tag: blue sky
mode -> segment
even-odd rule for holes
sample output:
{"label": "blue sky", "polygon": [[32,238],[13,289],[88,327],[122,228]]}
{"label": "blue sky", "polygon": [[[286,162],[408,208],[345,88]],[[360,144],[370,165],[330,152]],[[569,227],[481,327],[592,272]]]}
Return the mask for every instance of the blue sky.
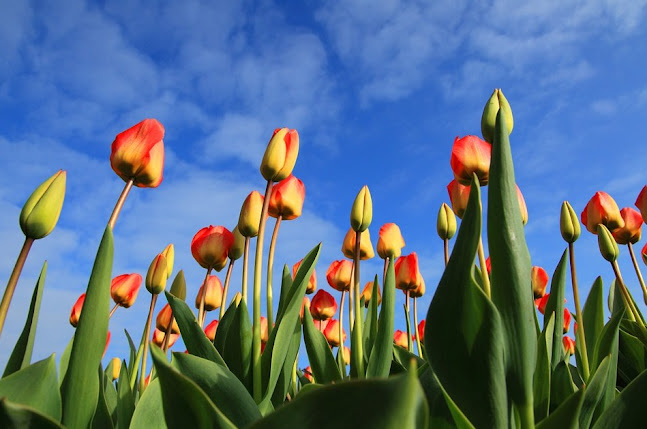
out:
{"label": "blue sky", "polygon": [[[235,226],[241,202],[250,191],[265,189],[258,167],[273,128],[285,126],[299,130],[301,146],[294,174],[306,184],[304,215],[281,226],[276,274],[284,262],[291,266],[320,241],[325,242],[318,269],[319,286],[327,288],[324,271],[332,260],[341,258],[340,248],[354,195],[367,183],[374,201],[373,244],[383,222],[398,222],[407,244],[403,252],[418,252],[428,290],[420,305],[422,319],[442,271],[442,245],[434,230],[439,204],[449,202],[445,186],[453,178],[448,160],[455,135],[480,134],[481,110],[495,87],[502,88],[514,110],[515,126],[511,139],[518,183],[529,207],[527,238],[534,264],[544,266],[551,275],[564,247],[558,224],[561,201],[568,199],[579,213],[597,189],[611,193],[621,207],[631,206],[647,180],[644,141],[647,106],[647,31],[643,25],[647,12],[645,0],[575,2],[570,0],[533,2],[520,6],[516,1],[387,1],[305,2],[240,1],[202,2],[190,0],[151,6],[151,1],[100,1],[0,2],[0,157],[0,233],[3,238],[0,277],[7,280],[23,239],[17,220],[22,204],[36,186],[60,168],[68,170],[67,194],[59,224],[51,236],[35,243],[20,282],[0,343],[0,364],[2,368],[23,325],[29,298],[44,259],[50,261],[34,358],[61,353],[73,331],[67,320],[74,301],[84,291],[101,234],[124,183],[109,168],[110,145],[116,134],[147,117],[158,118],[165,126],[166,167],[160,188],[133,190],[115,230],[115,274],[146,271],[153,257],[171,241],[176,247],[176,270],[184,268],[192,301],[205,273],[190,256],[190,238],[206,224]],[[131,310],[119,309],[111,321],[112,343],[106,357],[125,356],[125,326],[139,339],[148,306],[148,293],[144,290]],[[587,292],[596,275],[603,275],[606,291],[614,273],[599,255],[595,237],[584,231],[576,250],[581,289]],[[620,263],[627,281],[639,302],[641,295],[625,250]],[[379,260],[362,264],[362,284],[382,268]],[[231,284],[240,287],[240,262]],[[401,318],[395,328],[405,328]]]}

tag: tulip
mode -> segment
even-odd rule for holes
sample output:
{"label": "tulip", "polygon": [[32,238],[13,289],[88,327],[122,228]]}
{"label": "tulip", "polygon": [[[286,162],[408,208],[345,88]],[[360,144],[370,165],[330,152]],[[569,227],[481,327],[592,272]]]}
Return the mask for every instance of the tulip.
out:
{"label": "tulip", "polygon": [[[457,224],[455,216],[452,210],[446,203],[442,203],[438,213],[437,220],[437,232],[439,236],[442,240],[447,240],[451,239],[454,235],[457,228]],[[454,184],[458,182],[453,181]],[[463,185],[458,184],[459,187]]]}
{"label": "tulip", "polygon": [[314,319],[320,321],[327,320],[333,317],[337,311],[338,307],[336,301],[332,295],[321,288],[313,297],[310,306],[310,312],[313,318]]}
{"label": "tulip", "polygon": [[369,227],[372,220],[372,200],[370,192],[366,185],[361,188],[354,201],[351,211],[350,222],[352,230],[359,232],[363,232]]}
{"label": "tulip", "polygon": [[411,289],[408,290],[409,294],[409,296],[415,299],[415,298],[419,298],[423,296],[426,288],[424,280],[421,276],[420,281],[416,286]]}
{"label": "tulip", "polygon": [[156,295],[160,293],[165,289],[167,280],[167,272],[168,274],[166,259],[163,254],[158,254],[154,259],[149,267],[147,274],[145,283],[147,289],[151,294]]}
{"label": "tulip", "polygon": [[492,275],[491,274],[491,264],[490,257],[488,256],[485,261],[486,269],[488,276]]}
{"label": "tulip", "polygon": [[546,293],[543,297],[536,299],[535,300],[535,306],[536,304],[538,310],[542,315],[545,314],[545,310],[550,294],[551,293]]}
{"label": "tulip", "polygon": [[[377,244],[377,252],[380,258],[384,259],[389,258],[396,258],[400,256],[402,248],[405,246],[405,242],[402,236],[399,226],[394,223],[386,223],[379,229],[379,236]],[[362,247],[360,243],[360,252]]]}
{"label": "tulip", "polygon": [[174,263],[174,246],[171,242],[171,244],[167,245],[162,254],[165,256],[167,265],[167,280],[172,275]]}
{"label": "tulip", "polygon": [[404,291],[415,289],[423,281],[419,269],[417,253],[413,252],[408,255],[404,255],[397,259],[395,265],[396,287]]}
{"label": "tulip", "polygon": [[66,185],[66,171],[60,170],[44,182],[32,193],[25,203],[20,214],[19,221],[22,230],[26,237],[32,239],[40,239],[50,234],[56,225],[60,215],[65,195]]}
{"label": "tulip", "polygon": [[245,200],[242,205],[237,226],[240,233],[245,237],[254,237],[258,235],[264,196],[257,191],[252,191]]}
{"label": "tulip", "polygon": [[641,253],[642,259],[645,265],[647,265],[647,242],[643,248],[642,247]]}
{"label": "tulip", "polygon": [[456,137],[451,152],[450,164],[456,180],[465,186],[471,184],[473,174],[477,175],[481,186],[487,185],[489,176],[490,161],[491,155],[491,145],[476,136],[470,135],[462,138]]}
{"label": "tulip", "polygon": [[500,89],[495,89],[492,95],[486,104],[484,108],[481,120],[481,127],[483,138],[488,142],[492,143],[494,139],[497,113],[500,111],[504,118],[508,135],[512,132],[514,124],[511,108],[507,100]]}
{"label": "tulip", "polygon": [[326,277],[328,282],[331,287],[341,292],[350,290],[352,270],[353,270],[353,265],[351,261],[347,260],[336,260],[331,263],[326,273]]}
{"label": "tulip", "polygon": [[[367,229],[360,233],[360,260],[365,260],[373,258],[375,255],[370,238],[370,234],[368,229]],[[348,231],[343,241],[342,247],[342,251],[345,257],[352,259],[354,257],[356,240],[356,233],[351,227]]]}
{"label": "tulip", "polygon": [[[394,341],[396,345],[404,349],[408,349],[408,342],[407,333],[400,330],[396,330],[394,333]],[[413,341],[413,336],[412,339]]]}
{"label": "tulip", "polygon": [[640,211],[643,219],[647,219],[647,185],[645,185],[639,194],[635,203],[636,206]]}
{"label": "tulip", "polygon": [[163,126],[156,119],[146,119],[132,127],[118,134],[112,144],[110,160],[113,170],[126,182],[133,180],[134,186],[156,188],[162,182],[164,161],[164,146],[163,142],[164,132]]}
{"label": "tulip", "polygon": [[[153,333],[152,342],[158,347],[162,348],[163,343],[166,333],[156,328]],[[167,346],[169,349],[176,342],[180,335],[178,334],[170,333]]]}
{"label": "tulip", "polygon": [[595,234],[597,233],[597,225],[602,224],[610,230],[610,231],[624,226],[624,221],[620,213],[618,206],[611,196],[605,192],[599,191],[588,202],[581,214],[581,221],[586,226],[587,230]]}
{"label": "tulip", "polygon": [[219,320],[214,320],[208,324],[204,329],[205,334],[210,341],[212,342],[215,340],[215,336],[217,331],[218,323],[219,325]]}
{"label": "tulip", "polygon": [[602,224],[597,224],[598,243],[601,254],[603,258],[610,262],[615,262],[619,255],[619,249],[617,244],[608,228]]}
{"label": "tulip", "polygon": [[192,240],[191,247],[192,254],[196,261],[203,267],[208,269],[212,268],[219,272],[226,264],[228,256],[228,252],[234,241],[234,236],[229,230],[222,226],[215,227],[210,225],[198,231]]}
{"label": "tulip", "polygon": [[632,208],[627,207],[620,210],[620,214],[625,224],[623,227],[612,230],[612,234],[615,240],[619,244],[627,244],[629,243],[634,244],[640,240],[641,236],[641,228],[643,221],[641,213]]}
{"label": "tulip", "polygon": [[262,344],[267,343],[268,339],[269,339],[268,322],[267,318],[261,316],[260,320],[261,340]]}
{"label": "tulip", "polygon": [[447,188],[452,208],[453,211],[458,218],[462,219],[466,209],[469,197],[470,190],[470,186],[463,185],[454,179],[447,186]]}
{"label": "tulip", "polygon": [[86,294],[84,293],[79,296],[79,297],[73,306],[71,312],[69,320],[71,325],[74,327],[76,327],[78,323],[84,302]]}
{"label": "tulip", "polygon": [[418,336],[420,340],[420,341],[424,343],[424,336],[425,330],[426,320],[423,319],[418,325],[417,328],[418,332]]}
{"label": "tulip", "polygon": [[573,355],[575,352],[575,342],[572,338],[565,336],[563,338],[563,342],[564,352],[570,354],[568,355]]}
{"label": "tulip", "polygon": [[[308,282],[307,288],[306,290],[306,294],[311,294],[316,290],[317,284],[316,272],[313,268],[313,271]],[[299,261],[293,265],[292,270],[292,272],[293,280],[296,276],[296,274],[303,260]]]}
{"label": "tulip", "polygon": [[344,347],[342,348],[344,361],[348,366],[350,363],[351,354],[350,350],[351,349],[346,346],[342,346]]}
{"label": "tulip", "polygon": [[297,131],[286,128],[275,129],[272,137],[269,142],[261,162],[260,171],[264,178],[268,181],[278,182],[286,178],[291,174],[297,159],[299,147],[299,137]]}
{"label": "tulip", "polygon": [[205,281],[201,284],[197,295],[195,305],[198,310],[200,307],[200,300],[204,293],[204,311],[211,311],[221,307],[222,302],[223,288],[221,281],[216,275],[210,275],[206,281],[206,292],[204,292],[205,285]]}
{"label": "tulip", "polygon": [[[364,298],[365,307],[368,307],[372,297],[372,293],[374,284],[374,281],[368,281],[365,286],[362,292],[361,297],[362,298]],[[378,284],[377,291],[377,304],[378,306],[382,303],[382,298],[379,285]]]}
{"label": "tulip", "polygon": [[339,331],[339,322],[335,319],[330,319],[327,324],[323,332],[324,336],[331,347],[338,347],[345,342],[347,337],[345,332],[342,328],[342,334],[343,338],[340,342]]}
{"label": "tulip", "polygon": [[309,366],[308,366],[302,371],[305,378],[311,382],[309,383],[314,383],[314,379],[311,367]]}
{"label": "tulip", "polygon": [[574,243],[579,238],[581,231],[579,220],[574,210],[568,201],[564,201],[561,208],[560,223],[560,231],[564,240],[568,243]]}
{"label": "tulip", "polygon": [[531,268],[531,282],[534,298],[535,299],[542,298],[545,294],[546,289],[548,282],[548,275],[545,269],[536,265]]}
{"label": "tulip", "polygon": [[571,315],[570,311],[566,309],[564,309],[563,322],[563,333],[566,334],[569,330],[570,329]]}
{"label": "tulip", "polygon": [[300,310],[300,317],[301,321],[303,321],[304,311],[310,311],[311,303],[310,299],[306,296],[304,296],[302,302],[302,304]]}
{"label": "tulip", "polygon": [[[156,328],[165,333],[170,322],[172,317],[173,317],[172,310],[169,304],[166,304],[160,311],[157,316],[156,321]],[[179,327],[176,321],[174,319],[171,328],[171,333],[176,334],[180,333]]]}
{"label": "tulip", "polygon": [[528,212],[524,197],[523,196],[519,187],[516,184],[516,189],[519,206],[521,216],[523,225],[526,225],[528,221]]}
{"label": "tulip", "polygon": [[301,215],[305,197],[305,188],[303,182],[294,176],[290,175],[275,185],[272,189],[268,208],[268,212],[270,216],[277,218],[281,216],[283,220],[293,220]]}
{"label": "tulip", "polygon": [[141,275],[134,273],[132,274],[123,274],[116,277],[112,280],[110,290],[111,296],[116,305],[126,308],[128,308],[133,305],[137,297],[142,281]]}
{"label": "tulip", "polygon": [[234,240],[228,252],[228,256],[231,261],[234,261],[238,259],[243,255],[245,244],[245,238],[238,229],[237,225],[232,232]]}
{"label": "tulip", "polygon": [[112,367],[112,381],[114,381],[118,379],[120,374],[121,366],[122,361],[119,358],[115,357],[111,359]]}

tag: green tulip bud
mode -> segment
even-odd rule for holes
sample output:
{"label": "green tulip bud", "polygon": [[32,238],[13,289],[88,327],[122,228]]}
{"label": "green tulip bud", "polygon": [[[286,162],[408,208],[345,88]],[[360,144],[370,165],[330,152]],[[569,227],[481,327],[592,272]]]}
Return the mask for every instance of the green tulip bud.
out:
{"label": "green tulip bud", "polygon": [[228,252],[228,256],[231,261],[234,261],[238,259],[242,256],[244,252],[245,242],[245,237],[239,232],[237,225],[232,232],[234,237],[234,241]]}
{"label": "green tulip bud", "polygon": [[358,193],[355,199],[352,207],[350,221],[352,229],[357,232],[363,232],[369,227],[372,220],[372,200],[370,192],[366,184]]}
{"label": "green tulip bud", "polygon": [[437,230],[438,234],[441,239],[445,240],[451,239],[454,235],[456,231],[457,227],[456,219],[454,214],[451,208],[445,203],[443,203],[440,208],[438,213],[437,222]]}
{"label": "green tulip bud", "polygon": [[170,293],[177,298],[184,300],[186,299],[186,283],[184,274],[182,269],[177,274],[171,286]]}
{"label": "green tulip bud", "polygon": [[66,171],[60,170],[44,182],[34,191],[25,203],[21,212],[19,220],[21,228],[26,237],[33,239],[39,239],[44,237],[51,233],[55,226],[59,218],[64,199],[66,186]]}
{"label": "green tulip bud", "polygon": [[497,113],[501,109],[503,115],[504,115],[509,135],[512,131],[514,123],[511,109],[509,104],[503,93],[500,89],[495,89],[492,95],[486,104],[483,111],[481,122],[482,135],[485,140],[492,143],[494,138]]}
{"label": "green tulip bud", "polygon": [[598,224],[597,227],[598,242],[601,254],[602,254],[603,258],[610,262],[614,262],[618,258],[619,254],[619,248],[611,233],[606,226],[602,224]]}
{"label": "green tulip bud", "polygon": [[160,253],[153,260],[148,270],[146,278],[146,289],[152,294],[156,295],[165,290],[167,279],[167,264],[165,256]]}
{"label": "green tulip bud", "polygon": [[564,201],[561,207],[560,224],[560,229],[563,239],[568,243],[574,243],[579,238],[581,231],[580,223],[577,215],[568,201]]}

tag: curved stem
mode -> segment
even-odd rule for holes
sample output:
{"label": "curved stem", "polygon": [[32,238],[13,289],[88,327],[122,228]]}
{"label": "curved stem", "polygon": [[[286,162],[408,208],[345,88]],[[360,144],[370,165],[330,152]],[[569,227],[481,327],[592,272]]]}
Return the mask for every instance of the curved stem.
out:
{"label": "curved stem", "polygon": [[420,343],[421,340],[419,336],[418,324],[417,311],[417,299],[415,296],[413,299],[413,303],[414,325],[414,331],[415,339],[417,346],[418,354],[421,359],[423,358],[421,342]]}
{"label": "curved stem", "polygon": [[[342,291],[342,293],[340,303],[338,319],[338,333],[340,341],[341,343],[343,339],[343,310],[345,299],[345,297],[346,291]],[[344,359],[343,347],[343,343],[342,345],[341,354],[341,360],[344,364],[345,365],[346,363]],[[340,372],[342,369],[344,368],[340,368]]]}
{"label": "curved stem", "polygon": [[154,310],[156,302],[158,295],[154,293],[151,298],[151,302],[148,316],[144,332],[144,344],[142,362],[141,370],[140,381],[139,385],[140,395],[143,394],[145,387],[146,370],[147,358],[149,343],[150,329]]}
{"label": "curved stem", "polygon": [[19,278],[31,247],[34,241],[34,239],[26,237],[17,259],[5,290],[0,306],[0,335],[1,335],[10,304]]}
{"label": "curved stem", "polygon": [[569,253],[571,273],[571,277],[573,293],[576,310],[576,319],[578,326],[578,331],[575,336],[581,338],[581,342],[579,346],[582,348],[581,353],[584,380],[585,382],[589,379],[590,373],[586,341],[583,319],[579,296],[575,264],[574,249],[572,241],[569,245]]}
{"label": "curved stem", "polygon": [[167,353],[169,346],[171,332],[174,321],[174,317],[172,314],[169,322],[166,327],[165,333],[162,344],[162,347],[161,347],[165,354]]}
{"label": "curved stem", "polygon": [[116,311],[119,306],[118,304],[115,304],[113,308],[111,310],[109,314],[109,318],[111,318]]}
{"label": "curved stem", "polygon": [[203,281],[202,293],[200,297],[199,309],[198,318],[198,324],[202,329],[204,321],[205,315],[204,304],[206,293],[208,280],[212,269],[210,266],[207,271],[204,282]]}
{"label": "curved stem", "polygon": [[619,267],[616,261],[612,261],[611,263],[616,279],[624,298],[625,304],[631,315],[634,321],[636,321],[647,338],[647,329],[642,321],[639,313],[633,302],[633,300],[626,287],[622,278]]}
{"label": "curved stem", "polygon": [[444,241],[444,254],[445,266],[447,266],[449,259],[449,240],[445,238],[443,241]]}
{"label": "curved stem", "polygon": [[246,306],[248,302],[247,298],[248,296],[248,269],[249,259],[250,241],[250,237],[245,237],[244,253],[243,260],[242,283],[242,296]]}
{"label": "curved stem", "polygon": [[[354,348],[358,355],[356,362],[357,362],[357,374],[358,378],[365,378],[364,366],[363,343],[363,334],[360,301],[360,294],[359,290],[360,286],[360,269],[359,265],[360,257],[360,249],[361,233],[356,231],[354,262],[355,267],[354,274],[354,287],[353,291],[354,297],[354,305],[356,318],[353,329],[351,333],[351,338],[357,338],[358,340]],[[343,347],[340,351],[343,356]],[[357,335],[353,335],[355,331],[357,331]]]}
{"label": "curved stem", "polygon": [[275,225],[271,239],[268,256],[267,275],[267,294],[266,298],[267,304],[267,309],[268,329],[270,333],[274,324],[273,315],[273,302],[272,304],[273,294],[272,286],[273,280],[273,270],[275,249],[278,233],[282,219],[280,214],[276,219]]}
{"label": "curved stem", "polygon": [[482,238],[479,236],[478,253],[479,261],[481,270],[481,274],[483,286],[484,291],[489,299],[491,296],[490,282],[489,275],[487,269],[486,263],[486,259],[484,255],[483,245]]}
{"label": "curved stem", "polygon": [[111,215],[108,222],[108,226],[114,231],[114,226],[121,211],[123,207],[125,201],[134,183],[134,179],[130,179],[126,184],[119,197]]}
{"label": "curved stem", "polygon": [[647,288],[635,256],[633,249],[632,243],[630,242],[626,245],[628,246],[633,265],[643,292],[644,301],[647,306]]}
{"label": "curved stem", "polygon": [[226,309],[227,298],[230,281],[231,275],[235,260],[230,260],[226,275],[222,298],[221,303],[219,317],[220,321],[222,319]]}

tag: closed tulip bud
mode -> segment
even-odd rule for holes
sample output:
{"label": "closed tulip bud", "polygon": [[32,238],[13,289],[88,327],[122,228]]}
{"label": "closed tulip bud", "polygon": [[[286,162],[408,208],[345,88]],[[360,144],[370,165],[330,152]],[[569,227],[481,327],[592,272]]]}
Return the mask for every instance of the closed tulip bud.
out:
{"label": "closed tulip bud", "polygon": [[425,330],[426,320],[423,319],[418,325],[417,330],[418,328],[418,336],[422,344],[423,342],[424,344],[424,338]]}
{"label": "closed tulip bud", "polygon": [[[369,230],[367,229],[360,233],[360,260],[367,260],[373,258],[375,255],[371,242]],[[356,239],[356,232],[351,228],[347,233],[343,241],[342,247],[342,251],[345,257],[354,259]]]}
{"label": "closed tulip bud", "polygon": [[466,209],[469,197],[470,190],[470,186],[466,186],[461,184],[455,179],[448,184],[447,188],[452,208],[453,211],[458,218],[462,219]]}
{"label": "closed tulip bud", "polygon": [[141,275],[134,273],[132,274],[123,274],[116,277],[112,280],[110,290],[111,296],[114,302],[121,307],[128,308],[133,305],[137,297],[142,281]]}
{"label": "closed tulip bud", "polygon": [[229,230],[222,226],[208,226],[198,231],[192,240],[191,247],[192,254],[196,261],[203,267],[208,269],[212,268],[218,271],[225,267],[228,257],[228,253],[234,241],[234,236]]}
{"label": "closed tulip bud", "polygon": [[386,223],[379,229],[379,236],[377,244],[377,252],[381,259],[392,258],[400,257],[402,248],[405,246],[405,242],[402,236],[399,226],[394,223]]}
{"label": "closed tulip bud", "polygon": [[326,279],[331,287],[341,292],[350,290],[351,278],[353,267],[353,263],[348,260],[336,260],[331,263],[326,273]]}
{"label": "closed tulip bud", "polygon": [[516,185],[516,189],[519,206],[521,216],[523,225],[525,226],[527,224],[528,220],[528,212],[524,197],[523,196],[519,187],[517,186]]}
{"label": "closed tulip bud", "polygon": [[306,296],[304,296],[302,302],[302,304],[300,310],[300,318],[303,322],[304,311],[310,311],[311,303],[310,299]]}
{"label": "closed tulip bud", "polygon": [[215,338],[216,333],[219,322],[218,320],[214,320],[205,326],[204,330],[205,334],[210,341],[213,342]]}
{"label": "closed tulip bud", "polygon": [[485,263],[486,265],[486,270],[489,277],[491,274],[491,263],[489,255],[486,259]]}
{"label": "closed tulip bud", "polygon": [[170,289],[170,293],[175,297],[183,301],[186,299],[186,283],[184,273],[181,269],[176,276],[172,284]]}
{"label": "closed tulip bud", "polygon": [[273,217],[277,218],[281,216],[283,220],[293,220],[301,215],[305,197],[305,187],[302,181],[290,174],[288,177],[278,183],[272,188],[271,195],[268,207],[268,214]]}
{"label": "closed tulip bud", "polygon": [[492,95],[486,104],[484,108],[481,120],[481,127],[483,138],[487,141],[491,143],[493,142],[495,130],[497,113],[498,113],[500,109],[504,117],[508,134],[512,132],[514,124],[511,108],[507,100],[500,89],[495,89]]}
{"label": "closed tulip bud", "polygon": [[[169,304],[166,304],[160,311],[157,316],[156,321],[156,328],[163,332],[166,332],[166,329],[169,324],[172,317],[173,317],[172,310]],[[171,333],[179,334],[180,333],[178,324],[174,319],[171,328]]]}
{"label": "closed tulip bud", "polygon": [[264,196],[257,191],[252,191],[245,200],[242,205],[237,226],[240,233],[246,237],[257,237],[261,218]]}
{"label": "closed tulip bud", "polygon": [[602,224],[598,224],[597,229],[598,239],[598,243],[601,254],[603,258],[610,262],[616,261],[619,255],[619,249],[617,244],[608,228]]}
{"label": "closed tulip bud", "polygon": [[84,292],[83,294],[79,296],[79,297],[73,306],[71,312],[69,320],[71,325],[75,328],[78,324],[78,323],[84,302],[86,294]]}
{"label": "closed tulip bud", "polygon": [[42,238],[50,234],[56,225],[60,215],[65,195],[66,185],[66,173],[63,169],[59,171],[37,187],[27,200],[24,205],[20,214],[19,221],[22,230],[27,238],[36,239]]}
{"label": "closed tulip bud", "polygon": [[481,186],[487,185],[489,177],[489,173],[491,154],[491,145],[476,136],[470,135],[462,138],[456,137],[451,152],[450,164],[456,180],[465,186],[471,184],[473,174],[477,175]]}
{"label": "closed tulip bud", "polygon": [[561,208],[560,221],[560,229],[563,239],[568,243],[574,243],[579,237],[581,233],[581,229],[579,220],[574,210],[568,201],[564,201]]}
{"label": "closed tulip bud", "polygon": [[574,355],[575,353],[575,341],[569,337],[565,336],[563,338],[563,342],[564,352],[569,354],[570,355]]}
{"label": "closed tulip bud", "polygon": [[333,296],[324,290],[320,289],[313,297],[310,306],[310,312],[313,318],[313,319],[321,321],[330,319],[337,313],[337,303]]}
{"label": "closed tulip bud", "polygon": [[542,298],[545,294],[546,289],[548,282],[548,275],[545,269],[539,266],[533,266],[531,269],[531,282],[534,298],[535,299]]}
{"label": "closed tulip bud", "polygon": [[111,359],[112,367],[112,381],[114,381],[118,379],[120,374],[121,366],[122,361],[119,358],[115,357]]}
{"label": "closed tulip bud", "polygon": [[642,247],[641,253],[642,259],[645,265],[647,265],[647,242],[643,248]]}
{"label": "closed tulip bud", "polygon": [[410,297],[415,298],[419,298],[423,296],[425,292],[426,288],[425,283],[423,278],[421,277],[419,283],[413,288],[409,290]]}
{"label": "closed tulip bud", "polygon": [[266,180],[277,182],[283,180],[291,174],[297,159],[299,147],[299,137],[297,131],[286,128],[275,129],[272,137],[269,142],[263,157],[260,168],[261,173]]}
{"label": "closed tulip bud", "polygon": [[[307,288],[306,290],[306,294],[312,294],[316,290],[317,284],[316,272],[313,268],[313,271],[308,282]],[[293,265],[292,270],[292,274],[293,280],[296,276],[296,274],[303,260],[299,261]]]}
{"label": "closed tulip bud", "polygon": [[612,231],[612,235],[618,244],[627,244],[629,243],[634,244],[640,240],[641,236],[641,228],[643,221],[641,213],[632,208],[626,207],[619,211],[625,224],[623,227],[617,228]]}
{"label": "closed tulip bud", "polygon": [[645,185],[639,194],[635,203],[636,207],[640,210],[642,218],[647,220],[647,185]]}
{"label": "closed tulip bud", "polygon": [[[370,302],[372,298],[372,294],[374,283],[374,281],[370,281],[366,283],[366,284],[361,294],[360,299],[364,297],[365,307],[368,307]],[[381,304],[382,300],[379,284],[378,283],[377,292],[377,303],[378,307]]]}
{"label": "closed tulip bud", "polygon": [[167,265],[165,256],[162,254],[158,254],[154,259],[149,267],[145,282],[147,290],[152,294],[156,295],[165,290],[167,279]]}
{"label": "closed tulip bud", "polygon": [[395,265],[396,287],[404,291],[416,289],[423,280],[419,268],[417,253],[413,252],[411,254],[402,256],[396,261]]}
{"label": "closed tulip bud", "polygon": [[569,330],[570,329],[571,315],[570,311],[566,309],[564,309],[563,320],[563,333],[566,334]]}
{"label": "closed tulip bud", "polygon": [[369,227],[372,220],[372,211],[373,211],[371,194],[367,186],[365,185],[360,190],[355,199],[351,210],[350,221],[351,227],[354,231],[361,232],[365,231]]}
{"label": "closed tulip bud", "polygon": [[327,324],[323,332],[324,335],[328,343],[331,347],[338,347],[345,342],[347,337],[345,330],[342,329],[342,334],[343,338],[340,342],[339,333],[339,324],[338,320],[334,319],[330,319]]}
{"label": "closed tulip bud", "polygon": [[167,246],[162,253],[165,256],[167,265],[167,280],[172,275],[174,263],[174,246],[172,243],[168,245]]}
{"label": "closed tulip bud", "polygon": [[394,343],[398,346],[405,349],[408,349],[408,344],[407,333],[400,330],[396,330],[394,333]]}
{"label": "closed tulip bud", "polygon": [[232,232],[234,239],[233,243],[228,252],[228,256],[231,261],[234,261],[238,259],[242,256],[244,252],[245,242],[245,237],[239,232],[237,225]]}
{"label": "closed tulip bud", "polygon": [[442,240],[447,240],[451,239],[454,235],[457,228],[457,224],[456,219],[454,213],[450,207],[445,203],[443,203],[440,208],[438,213],[437,220],[437,232],[439,236]]}
{"label": "closed tulip bud", "polygon": [[350,350],[351,349],[346,346],[343,346],[342,350],[343,352],[344,361],[346,365],[349,365],[350,363],[351,354]]}
{"label": "closed tulip bud", "polygon": [[546,293],[543,297],[536,299],[535,300],[535,306],[536,304],[538,310],[542,315],[545,314],[545,310],[550,294],[551,293]]}
{"label": "closed tulip bud", "polygon": [[[206,291],[204,297],[204,311],[211,311],[221,307],[222,301],[223,287],[219,278],[215,275],[210,275],[206,282]],[[205,286],[205,282],[203,282],[199,289],[195,303],[196,308],[199,309],[201,299]]]}
{"label": "closed tulip bud", "polygon": [[112,144],[110,160],[112,169],[126,182],[133,180],[136,187],[158,187],[163,178],[164,156],[164,146],[163,141],[164,129],[161,123],[154,119],[146,119],[117,135]]}
{"label": "closed tulip bud", "polygon": [[[163,343],[164,338],[166,333],[158,329],[155,329],[152,337],[152,341],[156,346],[161,348]],[[179,338],[179,334],[170,333],[168,340],[168,348],[172,347]]]}
{"label": "closed tulip bud", "polygon": [[268,322],[266,317],[262,316],[261,315],[260,322],[261,338],[261,342],[265,344],[269,340]]}
{"label": "closed tulip bud", "polygon": [[621,216],[620,211],[616,203],[610,195],[604,192],[599,191],[591,198],[584,209],[581,214],[581,220],[589,232],[597,234],[597,225],[602,224],[610,231],[624,226],[624,221]]}

